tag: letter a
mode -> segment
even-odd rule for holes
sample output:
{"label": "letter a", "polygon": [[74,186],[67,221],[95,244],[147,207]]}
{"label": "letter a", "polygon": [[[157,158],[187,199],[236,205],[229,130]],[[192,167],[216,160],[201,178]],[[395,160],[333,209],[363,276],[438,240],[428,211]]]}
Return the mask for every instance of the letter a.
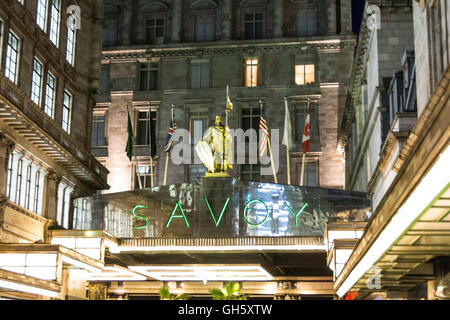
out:
{"label": "letter a", "polygon": [[[180,202],[177,202],[173,210],[168,222],[166,226],[166,228],[168,228],[173,218],[184,218],[185,221],[188,228],[190,227],[187,219],[181,206]],[[182,215],[174,215],[177,210],[178,206],[179,207]]]}

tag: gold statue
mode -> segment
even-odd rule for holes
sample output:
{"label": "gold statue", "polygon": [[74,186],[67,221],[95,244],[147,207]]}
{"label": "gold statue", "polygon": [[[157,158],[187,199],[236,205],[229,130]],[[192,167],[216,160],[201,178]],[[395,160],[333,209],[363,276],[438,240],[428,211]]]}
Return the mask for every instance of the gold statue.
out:
{"label": "gold statue", "polygon": [[221,116],[217,115],[216,118],[215,124],[206,131],[201,141],[197,144],[196,149],[200,159],[204,165],[208,168],[208,172],[207,176],[228,176],[227,171],[228,170],[233,168],[232,139],[229,127],[222,124]]}

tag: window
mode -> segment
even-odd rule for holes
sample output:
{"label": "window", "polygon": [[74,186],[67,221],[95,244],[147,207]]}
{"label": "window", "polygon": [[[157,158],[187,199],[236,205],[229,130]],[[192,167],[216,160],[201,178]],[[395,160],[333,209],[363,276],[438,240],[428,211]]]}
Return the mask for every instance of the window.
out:
{"label": "window", "polygon": [[11,154],[9,155],[8,164],[8,169],[7,182],[6,195],[9,197],[7,198],[11,198],[11,190],[13,174],[13,154]]}
{"label": "window", "polygon": [[[152,184],[151,182],[152,178],[152,173],[151,166],[149,165],[139,165],[138,168],[138,172],[135,173],[135,189],[140,189],[139,180],[139,176],[141,180],[142,188],[150,188]],[[154,174],[155,166],[153,166],[153,176]],[[138,174],[139,171],[139,175]]]}
{"label": "window", "polygon": [[260,165],[256,165],[248,164],[246,165],[241,165],[241,173],[240,178],[241,180],[250,181],[260,181],[261,179],[261,170]]}
{"label": "window", "polygon": [[46,31],[47,17],[47,10],[48,0],[38,0],[37,3],[37,7],[36,22],[39,27],[43,30]]}
{"label": "window", "polygon": [[242,111],[242,127],[244,131],[248,131],[247,130],[252,128],[257,132],[258,132],[261,112],[260,106],[255,108],[243,108]]}
{"label": "window", "polygon": [[192,88],[209,88],[209,78],[210,68],[209,61],[196,61],[191,63],[191,84]]}
{"label": "window", "polygon": [[27,166],[26,177],[25,196],[25,203],[24,207],[29,210],[31,210],[31,209],[30,205],[32,204],[30,200],[31,200],[31,196],[32,172],[32,165],[31,163]]}
{"label": "window", "polygon": [[44,107],[44,112],[52,118],[54,118],[55,95],[56,80],[54,76],[53,77],[51,73],[47,73],[47,80]]}
{"label": "window", "polygon": [[[296,122],[296,136],[295,140],[301,142],[303,137],[304,125],[307,112],[308,103],[304,102],[296,106],[295,120]],[[310,108],[310,132],[311,142],[315,142],[319,139],[318,116],[317,103],[311,101]]]}
{"label": "window", "polygon": [[245,66],[244,64],[245,70],[245,86],[248,87],[257,87],[258,83],[258,59],[256,58],[250,58],[245,60]]}
{"label": "window", "polygon": [[145,29],[145,33],[146,43],[149,44],[163,44],[164,42],[164,18],[151,18],[146,20]]}
{"label": "window", "polygon": [[[3,40],[4,32],[3,28],[4,24],[2,20],[0,18],[0,43],[3,44]],[[0,67],[2,63],[2,58],[3,56],[2,51],[3,53],[2,47],[4,46],[0,46]]]}
{"label": "window", "polygon": [[74,17],[70,16],[69,17],[68,19],[67,36],[67,37],[66,60],[72,65],[74,65],[75,56],[76,40],[76,31],[75,27],[76,25],[76,21]]}
{"label": "window", "polygon": [[103,40],[102,42],[103,46],[112,46],[116,45],[117,41],[118,31],[118,14],[111,14],[111,13],[107,15],[105,13],[105,26],[103,30]]}
{"label": "window", "polygon": [[260,39],[264,38],[264,13],[252,13],[248,14],[245,14],[245,39],[249,40],[252,39]]}
{"label": "window", "polygon": [[140,91],[157,90],[158,88],[158,76],[159,64],[156,62],[146,62],[140,64]]}
{"label": "window", "polygon": [[51,7],[50,26],[50,30],[49,37],[50,39],[55,45],[57,48],[59,45],[59,40],[60,22],[61,0],[53,0],[52,3]]}
{"label": "window", "polygon": [[318,31],[318,25],[317,8],[308,8],[301,11],[297,13],[297,36],[302,37],[309,36],[313,36],[317,35]]}
{"label": "window", "polygon": [[196,40],[197,42],[206,41],[214,41],[215,39],[215,20],[213,15],[200,15],[196,17],[196,25],[195,29],[196,35]]}
{"label": "window", "polygon": [[191,116],[190,119],[190,125],[189,129],[190,133],[190,140],[191,144],[195,145],[202,139],[203,135],[207,129],[208,127],[208,117],[206,116],[202,116],[199,115],[195,116]]}
{"label": "window", "polygon": [[106,116],[104,115],[94,115],[92,121],[92,128],[91,145],[92,147],[101,146],[106,146],[106,134],[105,136],[106,130]]}
{"label": "window", "polygon": [[315,65],[313,64],[308,64],[304,65],[296,65],[295,68],[295,81],[296,85],[301,85],[310,84],[315,82]]}
{"label": "window", "polygon": [[189,165],[188,168],[188,181],[192,183],[193,182],[194,182],[198,179],[205,176],[207,169],[205,166],[201,165]]}
{"label": "window", "polygon": [[[148,111],[138,111],[137,116],[137,137],[136,141],[137,145],[143,145],[147,146],[151,144],[151,148],[152,156],[156,153],[156,112]],[[151,123],[150,121],[151,118]]]}
{"label": "window", "polygon": [[60,182],[58,186],[57,201],[57,224],[67,229],[69,228],[69,211],[71,194],[73,189],[63,182]]}
{"label": "window", "polygon": [[40,63],[38,59],[35,58],[33,64],[32,80],[31,93],[31,100],[39,106],[40,106],[41,100],[41,91],[42,85],[43,71],[43,67],[42,63]]}
{"label": "window", "polygon": [[33,205],[33,211],[39,214],[40,214],[40,193],[41,173],[39,169],[35,174],[34,187],[34,195],[33,200],[34,198]]}
{"label": "window", "polygon": [[[318,187],[319,185],[319,176],[318,165],[318,161],[310,161],[306,160],[305,162],[304,169],[303,186]],[[302,166],[301,162],[297,165],[298,175],[298,183],[300,186],[301,182],[301,170]]]}
{"label": "window", "polygon": [[11,31],[8,36],[8,40],[6,58],[5,72],[5,76],[14,83],[17,84],[17,72],[18,66],[19,44],[19,40]]}
{"label": "window", "polygon": [[19,159],[17,166],[17,170],[16,187],[15,201],[18,205],[19,204],[21,200],[22,184],[22,180],[23,172],[22,174],[23,166],[23,158]]}
{"label": "window", "polygon": [[71,117],[71,116],[72,96],[66,91],[64,91],[63,105],[62,112],[62,129],[68,133],[70,133]]}

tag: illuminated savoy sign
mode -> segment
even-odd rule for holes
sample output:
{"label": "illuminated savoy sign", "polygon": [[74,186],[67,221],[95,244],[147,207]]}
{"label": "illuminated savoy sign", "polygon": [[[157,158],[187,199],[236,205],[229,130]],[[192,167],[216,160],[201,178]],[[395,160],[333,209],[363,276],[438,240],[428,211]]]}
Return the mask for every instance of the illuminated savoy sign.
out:
{"label": "illuminated savoy sign", "polygon": [[[248,225],[258,227],[256,226],[261,226],[266,222],[269,215],[269,209],[265,202],[258,199],[255,199],[248,201],[243,210],[243,218]],[[182,207],[181,203],[177,201],[174,207],[165,227],[169,228],[171,223],[173,219],[183,219],[188,229],[191,227]],[[227,198],[221,212],[217,218],[210,205],[208,199],[204,196],[204,200],[211,215],[212,221],[216,227],[219,227],[220,223],[230,201],[230,197]],[[251,213],[251,209],[258,205],[258,204],[263,207],[265,211],[265,215],[262,221],[256,222],[251,222],[249,217],[249,213]],[[132,213],[137,219],[145,221],[145,224],[142,226],[133,226],[134,229],[145,229],[149,226],[149,221],[147,217],[136,214],[136,210],[141,209],[148,209],[148,206],[141,205],[137,205],[132,208]],[[298,218],[304,210],[308,207],[308,202],[304,203],[302,207],[297,211],[289,206],[285,201],[284,205],[295,218],[295,225],[298,226],[299,224]]]}

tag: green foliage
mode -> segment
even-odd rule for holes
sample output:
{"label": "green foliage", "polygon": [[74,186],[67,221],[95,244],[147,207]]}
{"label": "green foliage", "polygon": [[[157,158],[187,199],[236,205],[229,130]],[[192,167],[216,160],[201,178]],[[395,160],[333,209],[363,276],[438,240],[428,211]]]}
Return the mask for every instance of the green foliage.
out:
{"label": "green foliage", "polygon": [[241,295],[240,292],[241,288],[239,283],[237,282],[226,282],[222,289],[212,289],[211,288],[210,293],[212,296],[213,300],[247,300],[249,296],[243,295]]}
{"label": "green foliage", "polygon": [[159,292],[160,298],[160,300],[187,300],[191,297],[190,296],[186,294],[182,294],[176,295],[171,293],[169,289],[165,284],[164,286],[160,288]]}

